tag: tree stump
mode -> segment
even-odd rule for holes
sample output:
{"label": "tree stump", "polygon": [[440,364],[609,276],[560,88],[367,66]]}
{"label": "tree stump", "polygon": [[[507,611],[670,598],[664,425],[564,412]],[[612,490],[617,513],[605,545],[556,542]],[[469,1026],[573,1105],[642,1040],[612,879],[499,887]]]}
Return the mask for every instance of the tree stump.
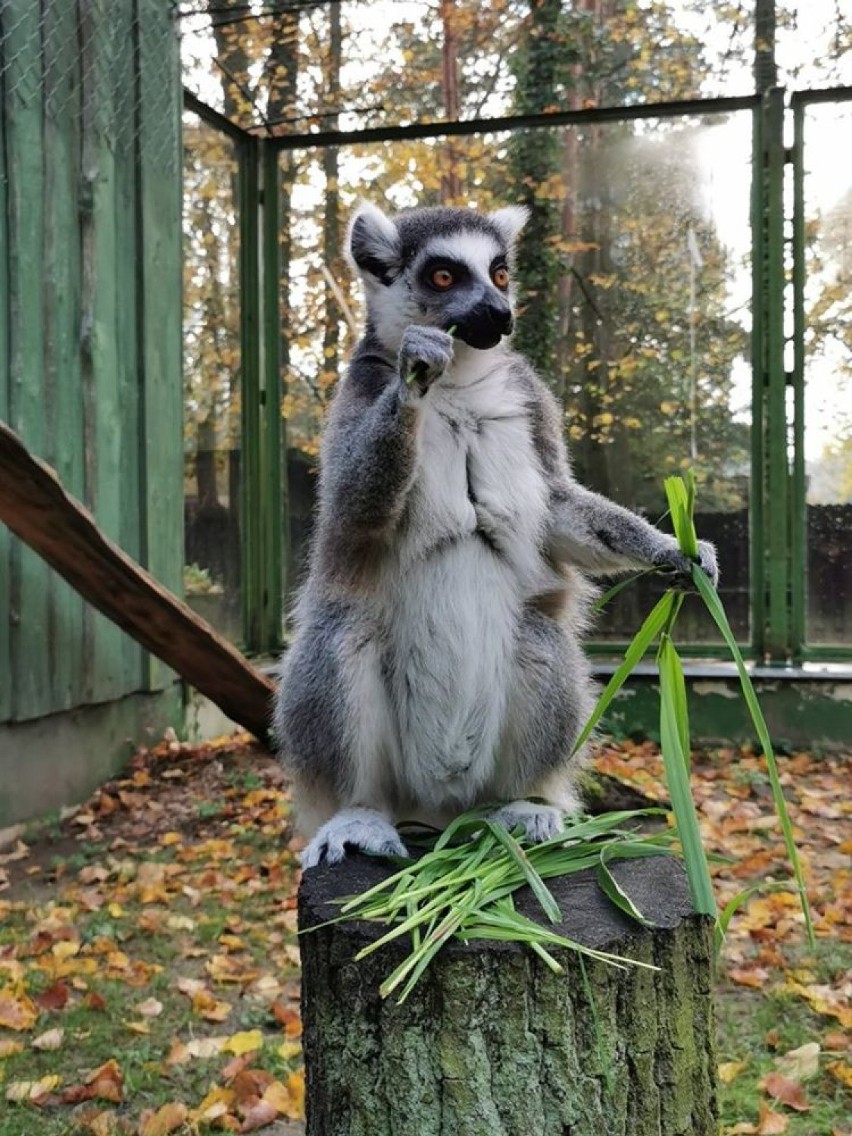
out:
{"label": "tree stump", "polygon": [[[655,926],[644,928],[621,913],[600,890],[593,871],[548,881],[565,917],[559,932],[586,945],[655,964],[660,970],[619,969],[587,960],[583,966],[574,951],[554,951],[566,972],[557,976],[528,949],[513,943],[451,943],[439,952],[404,1005],[380,998],[377,987],[408,952],[405,945],[388,946],[356,964],[354,954],[382,932],[373,924],[347,922],[318,926],[340,912],[333,899],[366,891],[391,871],[380,861],[355,855],[340,866],[311,869],[304,874],[299,899],[301,938],[308,1136],[717,1136],[713,1013],[711,1000],[712,923],[693,913],[682,865],[667,857],[620,862],[613,868],[618,880]],[[533,896],[520,892],[517,909],[545,922]]]}

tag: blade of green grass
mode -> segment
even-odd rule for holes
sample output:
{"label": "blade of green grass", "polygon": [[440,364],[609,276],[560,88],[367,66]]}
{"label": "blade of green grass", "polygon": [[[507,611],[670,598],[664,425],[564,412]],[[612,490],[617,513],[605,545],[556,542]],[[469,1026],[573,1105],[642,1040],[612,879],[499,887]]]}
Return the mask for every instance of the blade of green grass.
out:
{"label": "blade of green grass", "polygon": [[727,645],[736,665],[744,698],[766,759],[770,783],[788,857],[792,866],[802,908],[809,941],[812,946],[815,941],[812,916],[808,899],[803,871],[781,782],[777,762],[767,726],[743,658],[730,627],[722,604],[708,577],[695,565],[692,575],[696,587]]}
{"label": "blade of green grass", "polygon": [[634,637],[624,656],[624,660],[612,676],[601,694],[589,719],[574,745],[573,752],[577,752],[586,742],[627,678],[637,664],[643,657],[666,623],[673,603],[673,593],[667,591],[653,608]]}
{"label": "blade of green grass", "polygon": [[562,920],[562,914],[556,901],[520,844],[505,828],[491,821],[485,822],[497,841],[501,844],[523,876],[525,881],[531,889],[542,908],[552,923],[559,924]]}
{"label": "blade of green grass", "polygon": [[682,681],[682,671],[679,657],[669,636],[663,634],[658,655],[661,714],[660,719],[661,747],[665,771],[694,906],[699,913],[716,916],[717,910],[689,780],[687,755],[683,751],[681,727],[677,717],[677,693]]}
{"label": "blade of green grass", "polygon": [[619,883],[608,866],[606,854],[606,847],[601,852],[598,873],[598,882],[604,892],[617,907],[645,926],[652,926],[651,921],[647,919],[634,903]]}

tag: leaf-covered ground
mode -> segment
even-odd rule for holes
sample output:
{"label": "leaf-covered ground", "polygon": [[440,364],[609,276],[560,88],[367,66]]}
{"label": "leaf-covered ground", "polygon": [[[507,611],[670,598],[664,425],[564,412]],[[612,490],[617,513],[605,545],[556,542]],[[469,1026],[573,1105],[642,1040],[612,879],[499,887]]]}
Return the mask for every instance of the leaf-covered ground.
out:
{"label": "leaf-covered ground", "polygon": [[[295,906],[298,867],[285,783],[275,762],[263,751],[233,738],[193,749],[172,739],[137,755],[126,777],[107,784],[80,809],[23,830],[0,832],[0,1136],[56,1136],[68,1134],[163,1136],[171,1132],[262,1131],[271,1136],[300,1133],[303,1108]],[[707,846],[729,860],[714,867],[720,903],[758,884],[731,921],[718,979],[720,1077],[723,1084],[724,1134],[850,1136],[852,1109],[852,886],[849,788],[852,757],[793,754],[781,759],[784,782],[806,864],[818,942],[809,950],[789,880],[763,762],[748,749],[696,753],[694,784]],[[652,744],[617,743],[601,748],[598,769],[653,799],[664,799],[659,753]]]}

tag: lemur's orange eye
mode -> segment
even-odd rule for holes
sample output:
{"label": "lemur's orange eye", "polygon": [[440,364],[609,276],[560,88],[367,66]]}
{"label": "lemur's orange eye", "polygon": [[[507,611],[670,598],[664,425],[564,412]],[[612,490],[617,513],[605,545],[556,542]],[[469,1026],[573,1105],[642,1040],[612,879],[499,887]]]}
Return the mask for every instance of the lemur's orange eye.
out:
{"label": "lemur's orange eye", "polygon": [[509,274],[508,269],[504,266],[499,266],[494,271],[492,275],[493,282],[498,288],[503,289],[507,288],[509,284]]}
{"label": "lemur's orange eye", "polygon": [[455,282],[453,274],[447,269],[440,268],[433,271],[431,278],[432,285],[438,289],[443,290],[449,289]]}

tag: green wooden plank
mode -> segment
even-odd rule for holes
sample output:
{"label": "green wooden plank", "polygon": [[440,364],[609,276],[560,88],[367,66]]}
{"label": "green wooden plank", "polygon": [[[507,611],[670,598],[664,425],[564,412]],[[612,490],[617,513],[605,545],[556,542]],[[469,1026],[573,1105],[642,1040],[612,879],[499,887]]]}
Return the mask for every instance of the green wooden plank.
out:
{"label": "green wooden plank", "polygon": [[[44,456],[46,440],[44,405],[42,258],[44,237],[43,196],[43,97],[40,23],[40,5],[18,0],[7,3],[3,16],[6,59],[5,87],[9,284],[10,422],[36,454]],[[9,590],[12,718],[31,718],[49,710],[48,614],[50,595],[49,569],[35,554],[13,541]]]}
{"label": "green wooden plank", "polygon": [[[118,367],[116,328],[118,317],[115,273],[116,263],[116,175],[115,148],[117,116],[129,112],[126,99],[118,106],[113,96],[112,75],[116,46],[103,6],[95,0],[80,0],[83,88],[82,191],[88,207],[81,210],[82,270],[82,383],[84,396],[86,499],[102,529],[113,539],[120,542],[122,504],[121,483],[125,470],[119,388],[116,378]],[[87,668],[84,678],[85,701],[105,701],[124,693],[122,681],[123,653],[122,631],[99,614],[87,609]]]}
{"label": "green wooden plank", "polygon": [[[0,360],[0,419],[10,421],[9,329],[8,286],[7,180],[5,159],[6,153],[6,101],[0,102],[0,275]],[[8,721],[12,711],[10,629],[10,535],[5,527],[0,523],[0,722]],[[7,45],[4,38],[0,43],[0,72],[5,73]]]}
{"label": "green wooden plank", "polygon": [[[171,6],[152,0],[137,0],[138,180],[138,236],[140,287],[140,327],[139,360],[143,397],[141,421],[142,485],[142,563],[166,586],[180,594],[182,587],[183,549],[183,470],[181,354],[181,233],[180,132],[181,84],[177,34]],[[153,690],[173,681],[173,672],[151,657],[147,661],[147,687]]]}
{"label": "green wooden plank", "polygon": [[[122,476],[120,481],[121,513],[118,544],[135,559],[140,559],[140,444],[139,421],[140,409],[137,341],[136,214],[136,120],[135,115],[136,83],[135,0],[115,0],[110,6],[110,28],[113,38],[112,95],[117,114],[115,137],[115,262],[113,272],[116,297],[116,378],[123,460]],[[128,691],[141,689],[143,681],[143,651],[128,635],[122,636],[122,686]]]}
{"label": "green wooden plank", "polygon": [[264,556],[266,584],[265,590],[266,608],[264,619],[265,651],[280,650],[283,632],[283,605],[286,592],[289,554],[289,517],[286,464],[286,434],[281,409],[280,300],[279,213],[279,155],[267,143],[261,143],[263,214],[261,236],[263,295],[263,322],[264,456],[263,484],[265,488],[264,535],[266,543]]}
{"label": "green wooden plank", "polygon": [[[44,12],[44,70],[45,92],[44,143],[44,225],[45,410],[48,438],[48,458],[66,489],[78,497],[83,495],[83,423],[79,349],[80,315],[80,250],[78,218],[80,77],[76,11],[72,5],[48,5]],[[48,648],[51,685],[49,710],[55,711],[77,706],[82,700],[84,603],[81,597],[55,573],[50,573],[50,591]]]}
{"label": "green wooden plank", "polygon": [[240,270],[240,346],[241,472],[240,534],[241,540],[243,622],[246,649],[251,652],[261,651],[263,642],[262,619],[263,595],[262,519],[260,504],[261,467],[260,344],[260,294],[258,186],[258,139],[248,136],[236,148],[239,166],[238,179],[238,205],[240,236],[239,260]]}

